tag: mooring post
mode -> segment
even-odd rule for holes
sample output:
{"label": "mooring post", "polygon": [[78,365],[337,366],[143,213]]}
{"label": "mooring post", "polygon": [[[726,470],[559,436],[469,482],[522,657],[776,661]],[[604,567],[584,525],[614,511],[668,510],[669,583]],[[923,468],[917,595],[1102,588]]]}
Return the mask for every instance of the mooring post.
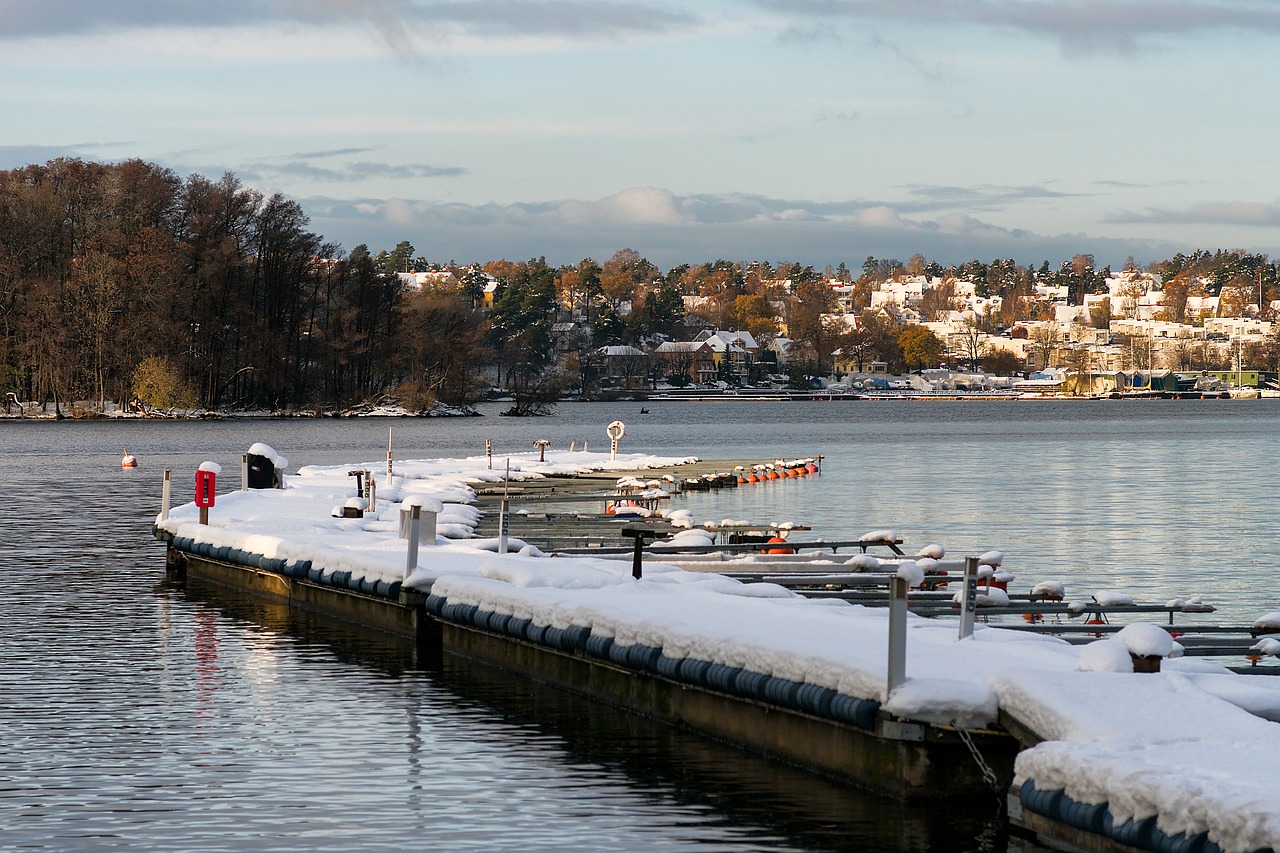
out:
{"label": "mooring post", "polygon": [[486,439],[485,441],[487,464],[488,469],[492,469],[492,439]]}
{"label": "mooring post", "polygon": [[974,612],[976,608],[978,557],[967,557],[966,559],[961,600],[961,612],[958,639],[962,640],[972,636],[974,628]]}
{"label": "mooring post", "polygon": [[392,437],[392,427],[388,427],[388,441],[386,465],[386,483],[388,487],[391,485],[393,476],[393,460]]}
{"label": "mooring post", "polygon": [[369,511],[376,513],[376,482],[372,476],[372,471],[366,471],[365,473],[367,484]]}
{"label": "mooring post", "polygon": [[890,590],[888,663],[887,696],[905,681],[906,663],[906,638],[908,581],[901,577],[892,577]]}
{"label": "mooring post", "polygon": [[621,531],[623,536],[634,540],[632,571],[633,578],[637,580],[642,579],[643,550],[645,545],[657,537],[656,531],[642,526],[625,526]]}
{"label": "mooring post", "polygon": [[508,492],[510,465],[509,457],[506,464],[506,475],[504,479],[504,491],[500,507],[498,553],[505,555],[508,551],[509,517],[509,499]]}
{"label": "mooring post", "polygon": [[498,554],[506,554],[508,551],[508,544],[509,522],[508,514],[509,504],[508,498],[504,496],[500,505],[499,526],[498,549]]}
{"label": "mooring post", "polygon": [[418,556],[420,530],[420,517],[421,507],[414,504],[410,509],[409,534],[406,557],[405,580],[417,568]]}
{"label": "mooring post", "polygon": [[165,469],[163,473],[162,494],[162,503],[160,515],[160,520],[165,520],[169,518],[169,514],[171,502],[171,469]]}
{"label": "mooring post", "polygon": [[636,536],[634,540],[634,549],[633,556],[632,575],[634,579],[638,580],[642,578],[643,553],[644,543],[644,539],[640,536]]}
{"label": "mooring post", "polygon": [[242,479],[242,485],[241,490],[246,492],[249,488],[249,469],[248,454],[242,454],[242,463],[241,467]]}

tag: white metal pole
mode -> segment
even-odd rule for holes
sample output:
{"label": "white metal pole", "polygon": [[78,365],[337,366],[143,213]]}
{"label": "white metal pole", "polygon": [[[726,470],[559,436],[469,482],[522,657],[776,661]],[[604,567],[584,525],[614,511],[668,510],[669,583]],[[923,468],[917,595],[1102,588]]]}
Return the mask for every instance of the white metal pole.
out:
{"label": "white metal pole", "polygon": [[891,599],[890,603],[887,696],[905,681],[906,659],[907,579],[895,576],[891,581]]}
{"label": "white metal pole", "polygon": [[164,520],[169,518],[170,507],[171,503],[171,469],[165,469],[163,473],[162,496],[162,503],[160,515],[160,519]]}
{"label": "white metal pole", "polygon": [[504,492],[500,507],[499,530],[498,554],[508,554],[509,504],[508,490],[510,462],[507,458],[506,478],[504,480]]}
{"label": "white metal pole", "polygon": [[242,491],[247,491],[249,487],[249,473],[248,454],[242,454],[242,463],[241,467],[242,479]]}
{"label": "white metal pole", "polygon": [[962,640],[972,636],[974,628],[974,612],[976,604],[976,598],[978,561],[976,557],[968,557],[966,560],[961,599],[961,613],[958,639]]}
{"label": "white metal pole", "polygon": [[411,509],[410,514],[409,537],[406,556],[405,579],[417,568],[420,530],[420,506],[414,505]]}

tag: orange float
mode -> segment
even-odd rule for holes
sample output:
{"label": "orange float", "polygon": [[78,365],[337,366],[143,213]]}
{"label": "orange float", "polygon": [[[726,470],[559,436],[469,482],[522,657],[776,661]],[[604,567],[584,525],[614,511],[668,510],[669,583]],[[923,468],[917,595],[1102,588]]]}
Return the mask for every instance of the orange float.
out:
{"label": "orange float", "polygon": [[[795,550],[791,548],[772,548],[764,550],[764,553],[769,554],[794,554]],[[774,536],[767,541],[767,544],[785,544],[786,540],[782,537]]]}

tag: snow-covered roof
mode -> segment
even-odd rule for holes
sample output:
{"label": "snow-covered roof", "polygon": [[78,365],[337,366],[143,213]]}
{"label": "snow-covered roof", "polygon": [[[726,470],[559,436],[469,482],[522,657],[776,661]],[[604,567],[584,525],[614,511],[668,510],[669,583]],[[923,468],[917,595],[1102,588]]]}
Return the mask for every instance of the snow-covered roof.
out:
{"label": "snow-covered roof", "polygon": [[626,345],[611,345],[598,348],[596,351],[597,355],[610,358],[615,357],[619,357],[638,356],[642,357],[647,355],[644,351],[634,347]]}

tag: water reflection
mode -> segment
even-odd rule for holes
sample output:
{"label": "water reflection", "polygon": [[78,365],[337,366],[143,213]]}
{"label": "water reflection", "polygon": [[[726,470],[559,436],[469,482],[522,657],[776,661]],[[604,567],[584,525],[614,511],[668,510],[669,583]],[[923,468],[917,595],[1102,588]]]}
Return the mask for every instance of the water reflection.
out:
{"label": "water reflection", "polygon": [[[277,636],[275,642],[365,667],[394,679],[382,687],[401,701],[397,716],[383,719],[389,753],[403,750],[407,810],[472,823],[499,822],[503,839],[545,835],[547,820],[560,821],[559,847],[600,850],[677,849],[690,844],[725,849],[843,849],[852,844],[875,849],[905,851],[1003,849],[1004,836],[990,825],[997,812],[996,801],[961,811],[938,808],[910,809],[741,752],[698,736],[484,665],[446,654],[442,660],[424,660],[410,644],[381,633],[316,618],[300,611],[192,580],[186,594],[193,607],[215,609],[229,622],[249,622]],[[468,835],[448,841],[451,848],[466,848]],[[493,836],[476,840],[476,846],[492,845]]]}

